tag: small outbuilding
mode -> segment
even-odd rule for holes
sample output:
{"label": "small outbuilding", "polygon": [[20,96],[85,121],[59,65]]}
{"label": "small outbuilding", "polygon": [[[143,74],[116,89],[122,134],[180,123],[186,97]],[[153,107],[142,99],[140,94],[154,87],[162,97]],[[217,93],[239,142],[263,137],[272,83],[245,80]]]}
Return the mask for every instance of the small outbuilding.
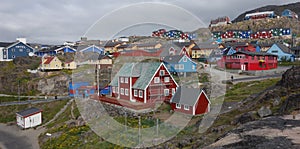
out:
{"label": "small outbuilding", "polygon": [[172,110],[183,113],[193,115],[197,115],[206,113],[210,111],[210,101],[206,94],[202,89],[198,88],[189,88],[181,86],[177,88],[177,90],[173,96],[170,101]]}
{"label": "small outbuilding", "polygon": [[30,108],[16,113],[16,115],[17,125],[24,129],[34,127],[40,125],[42,122],[42,110],[34,107],[32,107]]}

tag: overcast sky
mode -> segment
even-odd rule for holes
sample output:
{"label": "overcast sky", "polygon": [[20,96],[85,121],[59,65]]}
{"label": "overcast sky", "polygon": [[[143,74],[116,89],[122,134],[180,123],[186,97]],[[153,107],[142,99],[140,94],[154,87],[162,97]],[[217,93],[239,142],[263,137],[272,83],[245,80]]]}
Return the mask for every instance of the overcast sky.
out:
{"label": "overcast sky", "polygon": [[[267,5],[281,5],[300,1],[300,0],[151,0],[144,1],[138,0],[27,0],[23,1],[5,0],[0,0],[0,16],[1,20],[0,27],[0,41],[14,41],[18,37],[26,37],[28,42],[48,43],[55,44],[61,44],[65,41],[75,41],[79,40],[81,36],[86,36],[91,39],[92,38],[104,39],[113,37],[118,33],[124,35],[134,32],[132,35],[147,34],[151,35],[151,30],[159,27],[159,25],[180,29],[186,31],[191,30],[194,28],[208,26],[210,20],[222,16],[228,16],[232,19],[236,18],[239,14],[252,9]],[[146,26],[144,30],[143,27],[138,28],[137,26]],[[127,28],[133,28],[129,33]]]}

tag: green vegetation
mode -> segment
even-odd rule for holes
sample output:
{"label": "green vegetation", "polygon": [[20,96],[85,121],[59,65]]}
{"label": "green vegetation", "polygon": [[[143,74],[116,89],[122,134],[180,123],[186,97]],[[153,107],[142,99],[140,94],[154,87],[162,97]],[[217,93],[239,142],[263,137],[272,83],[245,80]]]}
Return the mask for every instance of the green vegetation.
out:
{"label": "green vegetation", "polygon": [[[9,97],[4,96],[0,97],[0,103],[5,102],[11,102],[18,101],[18,97]],[[29,99],[27,98],[21,97],[20,100],[21,101],[25,101]]]}
{"label": "green vegetation", "polygon": [[225,102],[236,101],[240,101],[250,96],[250,95],[258,93],[266,89],[271,86],[275,85],[280,79],[278,78],[274,79],[270,79],[261,81],[241,82],[236,84],[228,87],[232,89],[227,90],[225,97]]}
{"label": "green vegetation", "polygon": [[287,61],[283,61],[285,62],[278,62],[278,65],[281,66],[300,66],[300,61],[291,62]]}
{"label": "green vegetation", "polygon": [[44,123],[48,121],[53,118],[56,113],[69,101],[67,100],[63,100],[59,101],[55,101],[47,103],[34,104],[18,105],[5,106],[1,106],[0,111],[1,115],[0,116],[0,123],[6,123],[10,122],[15,121],[16,114],[15,113],[26,109],[31,107],[35,107],[39,108],[43,110],[42,117],[43,118],[42,121]]}

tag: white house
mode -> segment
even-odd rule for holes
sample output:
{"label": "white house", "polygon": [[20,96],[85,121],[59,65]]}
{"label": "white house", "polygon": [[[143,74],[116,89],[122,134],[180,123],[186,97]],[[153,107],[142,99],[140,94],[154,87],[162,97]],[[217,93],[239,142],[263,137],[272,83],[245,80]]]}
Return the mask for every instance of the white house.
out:
{"label": "white house", "polygon": [[40,125],[42,122],[42,110],[34,107],[27,109],[16,113],[16,115],[17,125],[24,129],[34,127]]}

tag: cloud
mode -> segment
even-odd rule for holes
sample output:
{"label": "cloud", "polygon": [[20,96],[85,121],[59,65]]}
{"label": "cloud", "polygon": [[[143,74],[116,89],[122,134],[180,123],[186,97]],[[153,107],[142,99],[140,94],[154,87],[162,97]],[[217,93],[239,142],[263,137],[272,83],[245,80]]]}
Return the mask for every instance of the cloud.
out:
{"label": "cloud", "polygon": [[[1,2],[0,9],[0,17],[2,20],[0,26],[0,30],[1,34],[0,39],[2,41],[14,41],[16,37],[27,37],[29,42],[50,43],[62,43],[67,40],[70,41],[77,41],[88,29],[93,24],[100,18],[114,10],[140,2],[139,0],[116,0],[112,1],[106,0],[90,0],[86,1],[78,0],[51,0],[39,0],[13,1],[5,0]],[[247,0],[191,0],[187,1],[181,0],[155,0],[154,2],[160,2],[166,4],[172,4],[181,7],[195,15],[207,25],[211,19],[226,15],[231,17],[232,19],[244,11],[266,5],[273,4],[279,5],[298,1],[294,0],[267,0],[269,1],[255,0],[251,1]],[[161,20],[164,23],[170,24],[178,22],[181,22],[187,26],[194,23],[194,19],[190,20],[186,15],[174,12],[171,7],[166,7],[164,11],[162,6],[151,9],[156,12],[163,12],[163,15],[156,13],[152,13],[156,15],[151,15],[151,11],[142,11],[146,9],[135,7],[132,10],[128,9],[127,12],[117,13],[112,17],[119,18],[119,20],[113,20],[107,19],[107,23],[111,25],[106,26],[107,31],[115,29],[122,26],[122,23],[130,18],[129,14],[132,14],[136,20],[154,20],[159,21],[159,18],[166,18],[166,16],[176,16],[177,20],[167,19],[168,23]],[[105,32],[100,35],[106,34]],[[126,17],[121,17],[126,15]]]}

